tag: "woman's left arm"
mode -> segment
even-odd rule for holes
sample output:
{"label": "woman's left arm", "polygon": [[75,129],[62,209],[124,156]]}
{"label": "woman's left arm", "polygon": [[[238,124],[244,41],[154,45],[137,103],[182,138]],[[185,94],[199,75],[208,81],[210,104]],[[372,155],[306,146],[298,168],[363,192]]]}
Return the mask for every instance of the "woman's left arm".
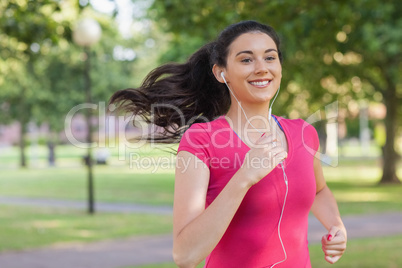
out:
{"label": "woman's left arm", "polygon": [[320,160],[317,155],[314,159],[314,170],[316,181],[317,190],[316,191],[316,196],[311,210],[315,216],[324,226],[328,231],[328,233],[322,237],[322,246],[325,256],[326,261],[330,263],[335,263],[340,259],[346,249],[347,237],[347,232],[341,219],[337,203],[332,193],[326,184],[323,173]]}

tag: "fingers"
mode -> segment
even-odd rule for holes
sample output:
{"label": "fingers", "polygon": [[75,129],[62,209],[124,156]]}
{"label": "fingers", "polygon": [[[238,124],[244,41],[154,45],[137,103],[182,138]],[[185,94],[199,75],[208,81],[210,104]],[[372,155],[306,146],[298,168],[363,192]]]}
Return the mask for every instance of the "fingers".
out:
{"label": "fingers", "polygon": [[256,142],[255,145],[259,148],[261,148],[261,145],[268,145],[272,148],[273,147],[280,146],[281,148],[282,144],[282,143],[280,139],[278,139],[277,135],[276,135],[265,133],[264,132]]}
{"label": "fingers", "polygon": [[325,260],[330,263],[332,264],[338,261],[342,256],[345,250],[345,247],[341,245],[338,245],[338,247],[327,247],[323,246],[323,248],[322,248],[325,255]]}
{"label": "fingers", "polygon": [[272,134],[265,132],[264,132],[257,141],[256,144],[265,144],[271,142],[271,143],[275,140],[276,140],[274,136]]}
{"label": "fingers", "polygon": [[[276,166],[285,159],[287,158],[287,152],[281,147],[276,147],[272,150],[273,152],[274,162],[274,166]],[[276,152],[277,151],[279,152]]]}
{"label": "fingers", "polygon": [[277,139],[277,135],[273,135],[272,133],[263,133],[256,143],[256,147],[254,148],[263,148],[265,152],[272,160],[273,167],[275,167],[287,157],[287,153],[282,146],[282,145],[281,141]]}
{"label": "fingers", "polygon": [[338,235],[339,229],[339,228],[332,226],[327,235],[327,240],[330,241],[332,240],[332,238],[336,237],[337,233]]}
{"label": "fingers", "polygon": [[346,249],[346,237],[342,230],[336,227],[332,227],[328,233],[322,237],[322,249],[325,255],[325,260],[330,263],[332,264],[338,261],[341,257]]}
{"label": "fingers", "polygon": [[325,258],[325,260],[329,263],[333,264],[337,262],[341,257],[341,255],[331,257],[331,256],[326,255]]}

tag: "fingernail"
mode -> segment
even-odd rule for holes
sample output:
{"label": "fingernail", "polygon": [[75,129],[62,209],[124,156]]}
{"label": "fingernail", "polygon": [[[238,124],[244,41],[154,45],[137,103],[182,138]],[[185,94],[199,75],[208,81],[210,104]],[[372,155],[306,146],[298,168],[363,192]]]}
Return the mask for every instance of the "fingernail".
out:
{"label": "fingernail", "polygon": [[329,234],[327,237],[327,240],[330,241],[332,240],[332,235]]}

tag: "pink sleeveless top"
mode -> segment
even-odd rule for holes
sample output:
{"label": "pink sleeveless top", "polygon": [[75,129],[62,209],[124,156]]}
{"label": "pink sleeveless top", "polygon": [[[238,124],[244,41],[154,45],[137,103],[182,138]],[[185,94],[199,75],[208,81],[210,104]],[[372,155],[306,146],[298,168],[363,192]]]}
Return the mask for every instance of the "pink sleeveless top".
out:
{"label": "pink sleeveless top", "polygon": [[[263,179],[249,189],[235,215],[219,243],[206,259],[205,267],[212,268],[256,268],[269,267],[285,258],[278,234],[278,225],[286,191],[286,186],[282,169],[278,166]],[[287,137],[288,147],[288,156],[284,163],[285,170],[288,180],[288,194],[280,229],[283,242],[287,255],[287,260],[274,267],[311,267],[308,249],[307,233],[308,229],[308,215],[316,194],[316,186],[313,165],[313,160],[319,145],[318,135],[314,127],[301,119],[292,120],[275,117]],[[231,128],[225,118],[222,116],[211,122],[193,124],[184,134],[181,140],[178,151],[187,151],[193,154],[206,164],[210,170],[210,177],[206,200],[206,208],[211,204],[232,177],[241,166],[249,149]]]}

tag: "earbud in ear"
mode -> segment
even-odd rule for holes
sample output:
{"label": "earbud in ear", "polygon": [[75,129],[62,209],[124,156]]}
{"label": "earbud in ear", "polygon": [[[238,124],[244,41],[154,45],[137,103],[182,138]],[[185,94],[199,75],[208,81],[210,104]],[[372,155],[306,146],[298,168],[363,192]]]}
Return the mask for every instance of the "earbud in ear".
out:
{"label": "earbud in ear", "polygon": [[227,82],[224,75],[224,72],[221,72],[220,74],[225,84],[227,85]]}

